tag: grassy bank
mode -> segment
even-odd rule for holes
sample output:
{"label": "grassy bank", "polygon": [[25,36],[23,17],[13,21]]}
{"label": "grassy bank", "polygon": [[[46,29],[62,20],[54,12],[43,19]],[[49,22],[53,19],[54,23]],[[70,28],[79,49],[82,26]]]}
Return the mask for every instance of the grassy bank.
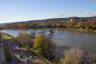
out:
{"label": "grassy bank", "polygon": [[0,32],[1,37],[4,39],[13,39],[15,38],[11,35],[4,33]]}

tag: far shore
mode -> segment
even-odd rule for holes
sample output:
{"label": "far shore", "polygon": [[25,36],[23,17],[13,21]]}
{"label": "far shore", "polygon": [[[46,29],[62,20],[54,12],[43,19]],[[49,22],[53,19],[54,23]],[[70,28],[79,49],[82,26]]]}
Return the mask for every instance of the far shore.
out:
{"label": "far shore", "polygon": [[76,32],[89,33],[96,33],[96,30],[86,29],[79,29],[67,28],[33,28],[29,29],[31,28],[25,28],[27,29],[23,28],[24,29],[21,28],[17,29],[19,28],[13,29],[14,28],[10,29],[0,29],[1,30],[30,30],[28,29],[32,30],[30,29],[35,30],[60,30],[60,31],[64,30],[65,31]]}

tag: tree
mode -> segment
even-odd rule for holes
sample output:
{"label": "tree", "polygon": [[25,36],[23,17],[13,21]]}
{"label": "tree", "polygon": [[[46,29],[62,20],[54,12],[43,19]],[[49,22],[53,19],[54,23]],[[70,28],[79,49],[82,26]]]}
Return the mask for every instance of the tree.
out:
{"label": "tree", "polygon": [[92,22],[91,22],[90,26],[91,24],[91,29],[96,30],[96,20]]}
{"label": "tree", "polygon": [[44,33],[40,33],[42,34],[38,34],[36,37],[34,44],[34,49],[38,51],[38,53],[45,57],[45,58],[49,59],[49,60],[53,58],[53,54],[55,45],[51,40],[50,38],[46,37]]}
{"label": "tree", "polygon": [[84,29],[84,24],[81,22],[80,22],[75,26],[80,29]]}
{"label": "tree", "polygon": [[26,48],[32,47],[33,41],[32,40],[32,36],[29,34],[25,32],[22,32],[16,36],[16,39],[19,44],[24,47],[28,47]]}

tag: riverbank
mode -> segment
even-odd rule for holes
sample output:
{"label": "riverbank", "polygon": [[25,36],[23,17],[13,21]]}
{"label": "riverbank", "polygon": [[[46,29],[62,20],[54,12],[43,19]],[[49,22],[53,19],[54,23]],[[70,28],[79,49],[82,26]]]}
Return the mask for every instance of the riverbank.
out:
{"label": "riverbank", "polygon": [[86,33],[88,32],[91,33],[89,32],[96,33],[96,30],[86,29],[79,29],[67,28],[57,28],[57,30],[62,30],[75,32],[85,32]]}
{"label": "riverbank", "polygon": [[[62,30],[65,30],[65,31],[71,31],[71,32],[82,32],[82,33],[96,33],[96,30],[92,30],[92,29],[74,29],[74,28],[32,28],[32,30],[61,30],[62,31]],[[2,30],[20,30],[23,31],[23,30],[28,30],[28,29],[2,29]],[[31,30],[29,29],[29,30]]]}
{"label": "riverbank", "polygon": [[[14,54],[18,53],[16,51],[20,51],[21,50],[21,51],[23,54],[26,54],[24,53],[24,50],[29,56],[30,52],[33,53],[37,54],[37,56],[36,55],[34,56],[33,54],[31,59],[30,59],[30,63],[32,61],[32,64],[38,63],[38,64],[40,63],[40,64],[53,64],[50,61],[45,58],[38,53],[37,52],[30,50],[30,52],[27,49],[24,48],[24,49],[20,49],[18,48],[18,49],[15,49],[17,44],[16,41],[14,40],[15,39],[15,37],[13,37],[13,36],[5,33],[0,32],[1,38],[4,38],[0,40],[4,40],[4,42],[2,42],[8,44],[9,48],[7,48],[7,46],[4,46],[4,51],[6,52],[4,53],[6,58],[6,61],[10,62],[11,60],[10,59],[12,58],[13,61],[13,57],[11,57],[11,55],[10,54],[12,54],[12,56],[14,56]],[[11,52],[9,50],[11,48]],[[21,56],[24,56],[21,54]],[[29,57],[25,55],[26,57]],[[11,53],[9,54],[9,52]],[[36,58],[35,60],[34,58]],[[13,43],[13,42],[15,42]],[[7,49],[9,49],[7,50]],[[14,51],[14,50],[16,50]],[[21,60],[21,59],[19,58]],[[29,60],[29,58],[28,59]],[[19,53],[19,52],[18,52]],[[19,55],[20,56],[20,55]],[[23,58],[22,58],[23,59]],[[15,61],[15,60],[14,61]]]}
{"label": "riverbank", "polygon": [[0,36],[4,39],[13,39],[15,38],[11,35],[1,32],[0,31]]}

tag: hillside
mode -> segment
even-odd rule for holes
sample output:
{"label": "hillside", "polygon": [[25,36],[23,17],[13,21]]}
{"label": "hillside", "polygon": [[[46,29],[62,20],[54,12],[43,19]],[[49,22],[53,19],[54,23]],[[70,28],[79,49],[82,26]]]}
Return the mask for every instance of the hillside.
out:
{"label": "hillside", "polygon": [[24,29],[29,28],[53,28],[54,27],[55,28],[59,26],[64,27],[64,24],[70,23],[74,23],[72,24],[82,22],[87,23],[91,22],[95,20],[96,20],[96,16],[93,17],[75,17],[61,18],[55,18],[40,20],[36,20],[24,21],[18,22],[8,23],[4,23],[0,25],[0,29],[4,29],[9,28],[7,29],[12,28],[12,29],[16,28],[14,29],[21,28],[26,28]]}

